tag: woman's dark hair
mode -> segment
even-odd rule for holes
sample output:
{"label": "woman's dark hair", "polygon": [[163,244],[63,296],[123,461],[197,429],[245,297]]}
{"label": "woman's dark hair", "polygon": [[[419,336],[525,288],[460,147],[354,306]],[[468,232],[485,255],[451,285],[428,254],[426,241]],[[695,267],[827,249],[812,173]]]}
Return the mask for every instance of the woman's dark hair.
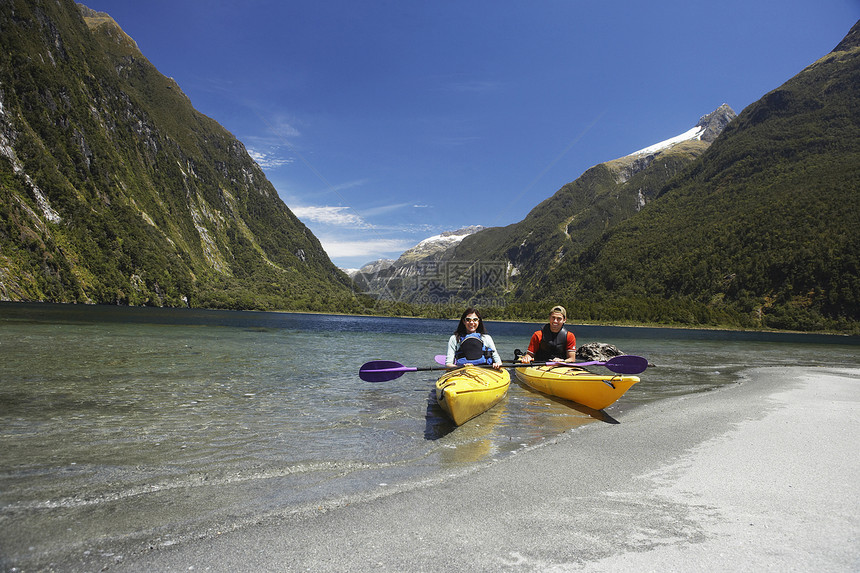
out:
{"label": "woman's dark hair", "polygon": [[464,319],[470,314],[475,314],[479,320],[476,332],[480,334],[485,334],[486,332],[481,314],[478,310],[472,307],[468,307],[463,313],[460,318],[455,334],[462,337],[469,333],[466,330]]}

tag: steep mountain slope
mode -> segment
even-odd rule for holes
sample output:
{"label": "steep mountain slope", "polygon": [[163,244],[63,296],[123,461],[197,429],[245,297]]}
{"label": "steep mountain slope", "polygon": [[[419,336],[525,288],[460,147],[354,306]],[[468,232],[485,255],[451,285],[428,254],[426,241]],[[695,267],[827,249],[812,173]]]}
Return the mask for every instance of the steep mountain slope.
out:
{"label": "steep mountain slope", "polygon": [[564,262],[550,278],[548,288],[571,301],[584,300],[580,314],[606,319],[623,315],[629,319],[701,323],[724,321],[728,315],[744,325],[802,329],[856,329],[860,313],[860,123],[860,22],[836,49],[743,111],[686,174],[661,189],[658,196],[637,215],[611,231],[574,260]]}
{"label": "steep mountain slope", "polygon": [[516,298],[539,287],[559,263],[579,254],[604,232],[639,212],[643,206],[653,199],[664,184],[700,155],[736,115],[726,104],[701,119],[694,129],[687,132],[686,137],[656,145],[626,157],[597,165],[538,205],[520,222],[499,231],[482,233],[463,241],[453,256],[458,259],[504,260],[510,263]]}
{"label": "steep mountain slope", "polygon": [[[441,262],[449,265],[442,288],[423,280],[423,290],[404,291],[404,299],[426,301],[429,284],[435,289],[435,300],[483,305],[492,317],[543,318],[548,304],[565,303],[571,320],[618,321],[860,332],[860,110],[860,22],[833,51],[748,108],[736,119],[726,106],[702,120],[714,129],[697,129],[627,157],[597,165],[533,209],[523,221],[503,228],[489,228],[466,238]],[[506,267],[503,279],[476,271],[492,265]],[[685,138],[706,136],[705,141]]]}
{"label": "steep mountain slope", "polygon": [[[368,293],[385,298],[396,296],[409,303],[468,301],[485,306],[530,299],[530,293],[539,292],[547,277],[561,261],[577,256],[608,229],[633,216],[654,197],[666,182],[681,171],[703,152],[735,116],[729,105],[723,105],[713,112],[701,118],[694,128],[678,137],[654,145],[628,156],[595,166],[539,204],[522,221],[503,228],[488,228],[467,236],[461,242],[434,259],[435,265],[402,270],[398,261],[382,274],[391,277],[408,275],[411,280],[385,284],[379,281],[357,281]],[[383,290],[389,284],[397,287]]]}
{"label": "steep mountain slope", "polygon": [[242,144],[216,122],[196,111],[174,80],[164,77],[145,58],[134,43],[108,15],[96,13],[69,0],[11,0],[0,3],[0,284],[0,299],[246,308],[355,309],[350,280],[333,265],[313,234],[291,213]]}

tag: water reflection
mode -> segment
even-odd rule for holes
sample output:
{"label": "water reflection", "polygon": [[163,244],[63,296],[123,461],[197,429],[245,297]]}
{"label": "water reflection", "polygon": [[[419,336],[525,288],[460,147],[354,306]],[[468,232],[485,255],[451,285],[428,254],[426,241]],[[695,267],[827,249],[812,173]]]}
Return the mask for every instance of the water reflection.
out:
{"label": "water reflection", "polygon": [[426,407],[424,438],[427,440],[437,440],[449,434],[457,428],[455,424],[439,405],[436,399],[436,393],[435,388],[430,390],[427,399],[427,409]]}
{"label": "water reflection", "polygon": [[529,387],[523,383],[519,384],[523,391],[532,393],[537,395],[544,399],[550,400],[558,404],[576,411],[595,420],[611,424],[619,424],[620,422],[607,413],[605,410],[596,410],[587,406],[568,400],[542,393]]}

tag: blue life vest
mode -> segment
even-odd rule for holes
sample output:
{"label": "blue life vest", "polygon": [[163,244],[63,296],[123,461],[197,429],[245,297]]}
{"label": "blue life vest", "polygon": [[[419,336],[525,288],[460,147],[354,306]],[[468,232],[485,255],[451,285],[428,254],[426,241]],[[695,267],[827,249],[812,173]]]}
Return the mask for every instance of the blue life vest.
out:
{"label": "blue life vest", "polygon": [[485,345],[481,336],[479,333],[472,333],[461,338],[458,350],[455,354],[455,362],[458,365],[473,364],[493,364],[493,349]]}

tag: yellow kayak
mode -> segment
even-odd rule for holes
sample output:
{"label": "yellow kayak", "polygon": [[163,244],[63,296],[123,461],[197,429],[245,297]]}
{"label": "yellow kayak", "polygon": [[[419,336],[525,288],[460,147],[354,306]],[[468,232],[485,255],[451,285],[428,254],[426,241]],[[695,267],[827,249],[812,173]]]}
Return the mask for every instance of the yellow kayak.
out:
{"label": "yellow kayak", "polygon": [[510,384],[510,374],[504,369],[498,370],[488,367],[467,366],[451,371],[440,377],[436,383],[436,399],[438,403],[458,426],[486,411],[503,399],[506,394]]}
{"label": "yellow kayak", "polygon": [[616,374],[598,375],[577,366],[536,366],[515,368],[517,378],[530,387],[546,394],[573,401],[596,410],[604,409],[614,403],[634,384],[640,381],[639,377]]}

